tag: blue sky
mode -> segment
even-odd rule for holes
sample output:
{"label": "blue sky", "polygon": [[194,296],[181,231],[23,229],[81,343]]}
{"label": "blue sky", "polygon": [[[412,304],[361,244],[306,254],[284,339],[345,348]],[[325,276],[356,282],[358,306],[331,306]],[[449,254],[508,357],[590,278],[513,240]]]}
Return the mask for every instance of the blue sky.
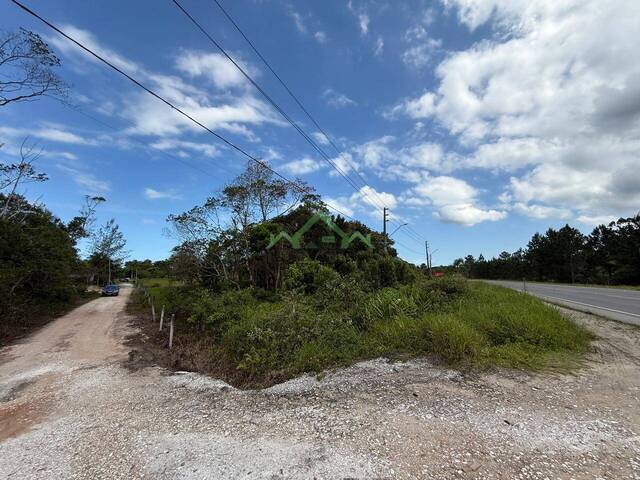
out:
{"label": "blue sky", "polygon": [[[57,2],[29,1],[27,5],[181,107],[200,121],[290,177],[297,176],[309,182],[333,205],[377,229],[381,226],[381,213],[371,199],[383,200],[398,221],[410,223],[395,235],[402,258],[422,263],[425,237],[436,251],[434,263],[447,263],[468,253],[487,257],[524,246],[533,233],[569,222],[588,232],[597,223],[634,213],[640,204],[640,174],[637,167],[640,148],[640,8],[636,2],[456,0],[427,1],[302,1],[252,0],[221,2],[341,149],[338,157],[211,1],[182,0],[183,6],[221,43],[357,183],[354,167],[369,185],[357,192],[324,163],[170,1]],[[164,259],[175,242],[163,234],[167,214],[179,213],[199,203],[245,168],[246,160],[81,51],[6,1],[0,5],[0,29],[11,32],[21,26],[41,33],[63,61],[59,73],[72,87],[72,99],[78,110],[115,128],[109,128],[51,99],[10,105],[0,110],[0,159],[9,161],[26,135],[44,149],[39,165],[51,179],[24,192],[31,198],[39,198],[64,221],[76,214],[85,194],[101,194],[108,199],[98,212],[101,223],[114,216],[124,232],[133,258]]]}

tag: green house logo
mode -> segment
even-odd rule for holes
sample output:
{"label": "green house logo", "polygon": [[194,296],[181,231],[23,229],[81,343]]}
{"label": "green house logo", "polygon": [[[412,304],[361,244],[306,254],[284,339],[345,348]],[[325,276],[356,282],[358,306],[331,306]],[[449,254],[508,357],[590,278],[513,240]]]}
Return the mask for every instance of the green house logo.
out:
{"label": "green house logo", "polygon": [[[346,233],[328,216],[320,213],[316,213],[299,229],[292,236],[283,231],[275,235],[271,234],[270,242],[266,249],[270,249],[283,239],[289,242],[293,249],[301,249],[301,241],[306,232],[310,230],[316,223],[322,222],[336,235],[326,235],[321,238],[321,242],[325,244],[335,244],[339,241],[341,249],[347,249],[353,241],[357,239],[363,242],[369,248],[373,248],[371,234],[363,235],[359,232],[355,232],[350,235]],[[319,248],[314,245],[309,245],[308,248]]]}

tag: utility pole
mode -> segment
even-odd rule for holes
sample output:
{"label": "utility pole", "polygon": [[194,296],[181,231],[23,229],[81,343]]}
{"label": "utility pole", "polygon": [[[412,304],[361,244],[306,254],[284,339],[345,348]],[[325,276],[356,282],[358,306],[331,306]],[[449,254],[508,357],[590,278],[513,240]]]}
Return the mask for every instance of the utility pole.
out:
{"label": "utility pole", "polygon": [[109,257],[108,270],[108,284],[111,284],[111,260]]}
{"label": "utility pole", "polygon": [[388,209],[387,207],[383,207],[383,230],[384,248],[384,252],[387,253],[388,242],[387,233],[388,213]]}
{"label": "utility pole", "polygon": [[429,241],[425,240],[426,264],[428,270],[429,276],[430,278],[432,275],[431,260],[431,256],[429,250],[428,242]]}

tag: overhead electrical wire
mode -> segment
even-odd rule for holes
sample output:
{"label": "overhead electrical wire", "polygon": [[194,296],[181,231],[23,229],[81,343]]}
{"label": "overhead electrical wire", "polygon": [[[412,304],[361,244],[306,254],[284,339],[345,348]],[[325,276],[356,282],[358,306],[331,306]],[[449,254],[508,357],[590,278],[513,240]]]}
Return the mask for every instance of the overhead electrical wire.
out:
{"label": "overhead electrical wire", "polygon": [[[185,117],[232,148],[236,151],[250,160],[260,165],[302,193],[304,193],[305,189],[278,172],[266,163],[250,154],[242,148],[209,128],[187,113],[128,74],[77,40],[67,34],[56,26],[28,7],[16,0],[9,0],[14,4],[27,13],[36,18],[65,38],[70,41],[89,54],[111,68],[145,91]],[[326,202],[324,202],[327,207],[335,211],[346,218],[353,219],[353,218]]]}
{"label": "overhead electrical wire", "polygon": [[[224,15],[244,39],[253,51],[278,81],[299,107],[311,121],[322,135],[324,136],[339,156],[344,154],[341,150],[294,93],[266,59],[222,5],[219,0],[213,0]],[[363,184],[371,189],[370,193],[374,195],[379,202],[378,208],[384,208],[384,203],[375,190],[358,171],[351,161],[344,155],[344,159]],[[217,42],[210,37],[191,15],[175,0],[174,2],[223,53],[237,66],[237,63],[231,59]],[[422,241],[417,232],[407,225],[407,235],[418,241]],[[255,86],[255,81],[250,80]],[[353,187],[353,182],[349,182]],[[414,235],[409,235],[410,231]],[[361,194],[360,189],[356,187]]]}
{"label": "overhead electrical wire", "polygon": [[227,52],[177,0],[171,0],[174,4],[196,27],[241,73],[263,96],[282,117],[313,147],[316,152],[350,184],[354,189],[359,190],[358,186],[340,169],[310,136],[291,119],[288,115],[271,97]]}

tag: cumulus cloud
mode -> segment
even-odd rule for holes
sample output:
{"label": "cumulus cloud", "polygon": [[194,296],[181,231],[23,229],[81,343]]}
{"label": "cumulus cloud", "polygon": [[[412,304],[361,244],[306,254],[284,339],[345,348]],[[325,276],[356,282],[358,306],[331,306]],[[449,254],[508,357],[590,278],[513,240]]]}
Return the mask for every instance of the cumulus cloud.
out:
{"label": "cumulus cloud", "polygon": [[[128,73],[133,74],[169,101],[212,130],[218,129],[243,136],[252,141],[258,140],[251,127],[267,124],[283,126],[284,122],[280,120],[272,109],[249,90],[241,73],[226,59],[219,54],[194,51],[184,51],[175,58],[175,69],[195,79],[209,81],[215,88],[213,92],[208,88],[201,88],[174,75],[153,72],[107,47],[100,44],[90,32],[66,24],[64,30]],[[160,101],[141,91],[131,93],[127,91],[119,104],[113,103],[101,113],[121,116],[134,125],[124,132],[136,135],[169,136],[174,137],[185,131],[202,132],[201,128]],[[51,41],[63,53],[85,60],[96,61],[80,49],[52,37]],[[239,63],[252,75],[260,74],[256,68],[240,59]]]}
{"label": "cumulus cloud", "polygon": [[[176,58],[176,65],[179,70],[186,73],[192,77],[196,77],[203,76],[212,82],[217,88],[224,89],[248,85],[248,82],[239,70],[222,54],[192,51],[184,51]],[[250,75],[254,77],[260,73],[256,68],[241,61],[234,56],[234,60]]]}
{"label": "cumulus cloud", "polygon": [[288,172],[294,175],[303,175],[315,172],[321,170],[326,165],[322,163],[309,157],[301,158],[303,159],[288,162],[282,165],[282,168]]}
{"label": "cumulus cloud", "polygon": [[640,3],[617,0],[605,3],[598,0],[540,1],[512,0],[442,0],[471,31],[487,23],[492,27],[494,35],[463,50],[451,53],[436,69],[437,87],[400,103],[390,113],[417,119],[431,119],[456,138],[465,154],[454,167],[508,172],[512,175],[507,190],[515,209],[531,216],[576,216],[583,219],[632,214],[640,203],[640,179],[633,175],[640,151],[640,38],[637,34]]}
{"label": "cumulus cloud", "polygon": [[376,189],[367,185],[359,189],[359,191],[352,194],[350,199],[353,204],[365,205],[378,210],[385,206],[390,209],[394,209],[398,206],[398,202],[394,194],[382,191],[376,191]]}
{"label": "cumulus cloud", "polygon": [[429,176],[404,194],[404,199],[408,204],[418,206],[431,206],[435,208],[434,215],[442,221],[470,226],[486,221],[495,221],[503,219],[507,216],[507,211],[488,209],[478,205],[478,191],[464,180],[449,176]]}

